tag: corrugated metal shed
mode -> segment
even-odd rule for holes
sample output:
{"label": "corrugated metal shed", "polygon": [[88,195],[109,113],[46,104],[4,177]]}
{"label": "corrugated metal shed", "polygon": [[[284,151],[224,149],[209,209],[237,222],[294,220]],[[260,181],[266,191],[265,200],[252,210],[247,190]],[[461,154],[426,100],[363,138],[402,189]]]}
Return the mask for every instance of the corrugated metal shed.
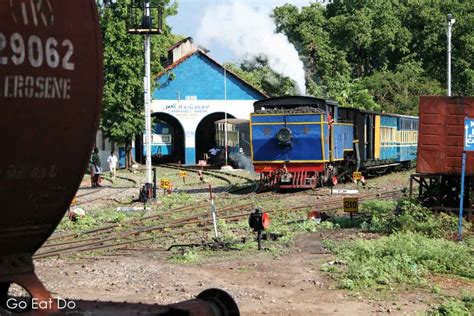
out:
{"label": "corrugated metal shed", "polygon": [[[463,98],[453,97],[444,97],[422,96],[420,99],[420,122],[418,144],[417,173],[440,174],[449,174],[456,175],[461,173],[464,132],[464,121],[465,117],[474,118],[474,97],[467,97]],[[467,154],[466,174],[470,175],[474,175],[474,153],[472,152]]]}

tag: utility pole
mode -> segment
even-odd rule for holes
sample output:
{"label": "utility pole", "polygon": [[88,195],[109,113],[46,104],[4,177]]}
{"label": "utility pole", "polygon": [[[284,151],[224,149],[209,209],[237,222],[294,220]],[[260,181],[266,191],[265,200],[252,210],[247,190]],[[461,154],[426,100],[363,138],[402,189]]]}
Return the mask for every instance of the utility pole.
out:
{"label": "utility pole", "polygon": [[[150,82],[151,78],[151,72],[150,67],[151,59],[150,54],[151,46],[151,37],[150,33],[145,33],[145,66],[144,89],[145,120],[145,130],[146,152],[146,184],[147,193],[152,187],[151,152],[151,91]],[[143,20],[147,22],[145,26],[151,27],[150,4],[149,0],[144,0],[144,11]]]}
{"label": "utility pole", "polygon": [[[162,34],[162,10],[160,7],[151,5],[150,0],[134,0],[130,6],[129,15],[129,22],[128,33],[133,34],[144,35],[145,66],[144,87],[145,126],[145,139],[146,161],[146,178],[145,189],[146,197],[149,199],[153,198],[153,182],[151,156],[151,137],[152,133],[151,128],[151,56],[151,34]],[[139,17],[141,17],[141,21],[137,21]]]}
{"label": "utility pole", "polygon": [[452,26],[455,22],[455,20],[452,15],[453,14],[448,14],[447,17],[447,96],[451,96],[451,40]]}

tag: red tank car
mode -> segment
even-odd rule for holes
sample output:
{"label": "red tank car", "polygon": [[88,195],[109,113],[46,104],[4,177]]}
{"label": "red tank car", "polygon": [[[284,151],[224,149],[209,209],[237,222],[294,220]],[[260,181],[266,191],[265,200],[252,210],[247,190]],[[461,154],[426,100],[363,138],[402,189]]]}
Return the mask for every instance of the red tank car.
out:
{"label": "red tank car", "polygon": [[54,230],[66,211],[79,186],[88,162],[98,126],[103,85],[102,47],[95,1],[89,0],[64,1],[60,0],[0,1],[0,133],[4,138],[4,148],[0,159],[0,301],[4,304],[10,283],[16,283],[22,286],[34,297],[40,300],[48,300],[49,294],[36,277],[33,271],[32,256]]}

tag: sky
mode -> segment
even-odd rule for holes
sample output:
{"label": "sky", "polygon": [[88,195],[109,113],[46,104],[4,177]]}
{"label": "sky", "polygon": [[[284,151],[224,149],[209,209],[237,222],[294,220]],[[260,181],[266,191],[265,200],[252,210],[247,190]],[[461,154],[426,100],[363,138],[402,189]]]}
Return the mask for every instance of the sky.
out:
{"label": "sky", "polygon": [[[237,4],[244,6],[260,14],[269,15],[274,7],[289,3],[301,7],[317,0],[176,0],[179,6],[177,15],[167,19],[167,23],[173,28],[173,33],[193,37],[200,45],[199,39],[203,38],[202,34],[207,25],[201,25],[206,21],[205,16],[215,12],[216,7],[229,6]],[[221,63],[240,60],[242,56],[237,56],[235,52],[228,48],[228,43],[208,38],[203,46],[211,51],[209,55]],[[223,16],[217,18],[223,19]],[[200,31],[200,36],[197,35]]]}

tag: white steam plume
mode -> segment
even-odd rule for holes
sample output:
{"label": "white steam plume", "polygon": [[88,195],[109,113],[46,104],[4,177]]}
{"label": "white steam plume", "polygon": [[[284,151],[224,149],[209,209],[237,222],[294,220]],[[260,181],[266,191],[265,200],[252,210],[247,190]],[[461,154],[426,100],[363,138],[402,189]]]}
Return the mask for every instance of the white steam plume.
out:
{"label": "white steam plume", "polygon": [[288,40],[286,36],[280,33],[276,33],[276,28],[273,21],[269,15],[236,0],[229,4],[225,4],[209,7],[204,14],[198,31],[196,37],[197,42],[204,46],[209,45],[214,41],[229,48],[239,59],[246,59],[262,55],[266,56],[270,67],[277,72],[290,78],[296,81],[301,94],[305,94],[305,84],[303,63],[299,58],[298,54],[295,48]]}

